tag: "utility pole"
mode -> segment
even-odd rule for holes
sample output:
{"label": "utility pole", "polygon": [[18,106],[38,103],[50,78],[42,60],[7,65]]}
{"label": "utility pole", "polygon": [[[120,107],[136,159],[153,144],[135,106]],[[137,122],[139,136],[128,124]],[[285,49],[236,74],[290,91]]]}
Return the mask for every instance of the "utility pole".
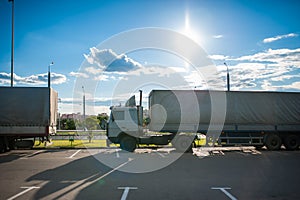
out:
{"label": "utility pole", "polygon": [[224,64],[227,68],[227,91],[230,91],[230,81],[229,70],[227,65],[225,61]]}
{"label": "utility pole", "polygon": [[9,0],[7,1],[12,2],[12,33],[11,48],[11,87],[13,87],[14,83],[13,84],[14,74],[14,0]]}

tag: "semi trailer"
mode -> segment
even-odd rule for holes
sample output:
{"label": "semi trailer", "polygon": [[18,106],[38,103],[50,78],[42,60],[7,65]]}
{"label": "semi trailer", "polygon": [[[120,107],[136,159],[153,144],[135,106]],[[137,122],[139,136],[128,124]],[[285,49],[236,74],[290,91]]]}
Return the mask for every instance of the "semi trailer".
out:
{"label": "semi trailer", "polygon": [[112,106],[110,116],[107,124],[101,124],[107,131],[107,137],[112,143],[119,144],[121,148],[132,153],[140,144],[147,144],[166,145],[170,143],[179,151],[183,151],[190,150],[200,134],[206,135],[206,144],[221,145],[250,145],[259,148],[265,146],[270,150],[279,150],[283,144],[287,150],[294,150],[299,148],[300,140],[300,93],[292,92],[233,91],[186,90],[152,90],[149,95],[149,103],[148,101],[150,122],[146,129],[143,126],[142,92],[140,90],[140,102],[137,106],[134,96],[129,99],[124,106]]}
{"label": "semi trailer", "polygon": [[58,96],[57,92],[48,87],[0,87],[0,152],[4,152],[17,147],[33,147],[35,138],[38,138],[43,141],[45,140],[49,140],[51,134],[55,134],[56,130],[57,108]]}

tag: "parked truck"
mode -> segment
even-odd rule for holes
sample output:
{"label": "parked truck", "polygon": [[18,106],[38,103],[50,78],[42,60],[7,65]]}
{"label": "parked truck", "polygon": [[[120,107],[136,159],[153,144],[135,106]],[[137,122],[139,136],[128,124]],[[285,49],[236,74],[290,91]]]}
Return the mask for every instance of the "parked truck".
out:
{"label": "parked truck", "polygon": [[49,87],[0,87],[0,153],[18,147],[33,147],[35,138],[38,138],[43,141],[45,140],[49,140],[50,135],[56,133],[56,128],[58,93]]}
{"label": "parked truck", "polygon": [[[200,134],[206,135],[207,143],[213,141],[213,145],[248,145],[255,146],[259,148],[266,146],[270,150],[279,150],[283,144],[287,150],[294,150],[299,148],[300,140],[300,93],[288,92],[219,91],[195,90],[152,90],[149,95],[149,100],[148,104],[149,108],[150,123],[147,129],[143,128],[143,118],[142,95],[140,91],[140,104],[136,105],[134,96],[129,99],[124,106],[112,106],[109,120],[107,124],[102,124],[107,130],[107,137],[113,143],[120,144],[121,148],[132,153],[140,144],[147,144],[166,145],[170,143],[179,151],[183,151],[190,150],[195,141]],[[212,122],[212,110],[218,117],[218,110],[213,111],[212,106],[221,104],[225,105],[225,115],[216,121]],[[220,131],[215,131],[216,136],[208,132],[212,124],[221,126]],[[216,99],[219,95],[226,98]],[[212,104],[212,96],[216,98]]]}

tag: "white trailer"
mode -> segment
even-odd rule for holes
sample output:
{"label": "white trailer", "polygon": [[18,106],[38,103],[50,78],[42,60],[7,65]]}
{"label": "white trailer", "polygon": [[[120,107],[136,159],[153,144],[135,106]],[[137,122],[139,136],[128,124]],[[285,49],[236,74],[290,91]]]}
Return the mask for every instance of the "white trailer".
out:
{"label": "white trailer", "polygon": [[0,87],[0,150],[1,152],[13,149],[17,146],[32,147],[34,143],[34,138],[39,138],[42,140],[49,140],[49,135],[56,133],[57,105],[58,96],[57,92],[50,88],[44,87]]}
{"label": "white trailer", "polygon": [[[171,143],[179,150],[183,150],[190,149],[198,132],[207,135],[209,139],[213,138],[213,143],[218,142],[219,145],[252,145],[258,147],[266,146],[270,150],[279,150],[282,144],[289,150],[294,150],[299,148],[300,140],[300,93],[284,92],[252,92],[191,90],[153,90],[149,95],[149,103],[150,119],[149,130],[154,132],[165,133],[161,134],[150,135],[146,133],[142,126],[143,107],[140,105],[136,106],[133,98],[123,107],[112,107],[109,121],[107,125],[107,135],[111,142],[120,144],[122,148],[128,151],[134,151],[139,144],[156,144],[161,145]],[[211,108],[217,106],[224,105],[225,109],[224,117],[218,118],[218,110]],[[209,128],[211,125],[222,127],[216,135],[209,135]],[[226,98],[214,99],[212,104],[212,96],[216,97],[221,96]],[[212,122],[212,111],[214,114],[216,120]]]}

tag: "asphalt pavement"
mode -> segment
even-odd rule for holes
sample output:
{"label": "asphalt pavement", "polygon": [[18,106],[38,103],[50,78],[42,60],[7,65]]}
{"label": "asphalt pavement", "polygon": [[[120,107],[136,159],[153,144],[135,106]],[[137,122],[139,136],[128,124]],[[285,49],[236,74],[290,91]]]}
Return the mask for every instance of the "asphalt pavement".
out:
{"label": "asphalt pavement", "polygon": [[[299,181],[300,177],[299,171],[300,167],[300,151],[268,151],[264,150],[258,151],[252,148],[200,148],[194,149],[194,154],[180,154],[171,149],[138,149],[135,153],[127,154],[118,149],[71,149],[14,150],[0,155],[0,199],[117,199],[127,200],[136,199],[224,199],[300,199]],[[140,171],[145,168],[147,172]]]}

